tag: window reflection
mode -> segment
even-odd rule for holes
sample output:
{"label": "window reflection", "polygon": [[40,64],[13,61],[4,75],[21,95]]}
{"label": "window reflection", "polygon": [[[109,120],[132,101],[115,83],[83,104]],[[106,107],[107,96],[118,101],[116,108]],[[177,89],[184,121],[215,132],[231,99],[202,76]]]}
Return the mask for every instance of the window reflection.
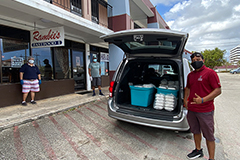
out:
{"label": "window reflection", "polygon": [[32,49],[32,54],[35,59],[35,63],[38,67],[41,73],[42,80],[52,80],[53,78],[52,59],[51,48],[36,48]]}
{"label": "window reflection", "polygon": [[2,54],[2,83],[12,83],[19,82],[19,70],[26,60],[29,55],[28,43],[16,40],[8,39],[1,39],[0,37],[0,51]]}
{"label": "window reflection", "polygon": [[70,78],[70,73],[69,60],[69,56],[68,49],[61,47],[56,47],[58,48],[54,48],[54,60],[55,64],[54,62],[55,68],[55,79],[63,79]]}
{"label": "window reflection", "polygon": [[107,53],[102,52],[100,53],[101,63],[101,75],[107,75],[105,76],[109,75],[109,54]]}
{"label": "window reflection", "polygon": [[85,77],[84,60],[84,56],[82,51],[72,50],[72,57],[73,73],[73,78],[75,82],[75,90],[81,89],[85,88]]}

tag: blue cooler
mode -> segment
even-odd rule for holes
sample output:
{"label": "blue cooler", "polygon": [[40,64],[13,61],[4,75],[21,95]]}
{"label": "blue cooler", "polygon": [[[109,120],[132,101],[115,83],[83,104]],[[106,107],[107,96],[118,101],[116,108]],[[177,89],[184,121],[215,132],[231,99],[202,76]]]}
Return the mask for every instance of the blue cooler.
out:
{"label": "blue cooler", "polygon": [[157,92],[158,94],[161,93],[166,95],[169,94],[173,94],[177,99],[178,91],[178,90],[165,89],[161,88],[157,88]]}
{"label": "blue cooler", "polygon": [[153,101],[155,88],[154,87],[150,88],[137,87],[131,86],[130,85],[131,95],[131,104],[137,106],[146,107],[150,105]]}

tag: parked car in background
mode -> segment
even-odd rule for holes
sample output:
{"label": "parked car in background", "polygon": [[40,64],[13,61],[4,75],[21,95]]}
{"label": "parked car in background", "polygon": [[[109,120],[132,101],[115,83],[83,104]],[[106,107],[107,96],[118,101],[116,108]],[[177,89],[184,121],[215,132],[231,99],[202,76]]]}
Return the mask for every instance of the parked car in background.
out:
{"label": "parked car in background", "polygon": [[[116,32],[100,37],[107,42],[112,43],[119,47],[127,54],[118,67],[110,84],[110,97],[108,103],[108,113],[110,117],[120,120],[128,122],[152,127],[183,131],[187,131],[189,127],[186,117],[187,111],[183,106],[184,88],[185,86],[186,76],[191,70],[184,67],[189,67],[187,63],[182,57],[185,45],[188,38],[188,33],[174,31],[163,29],[135,29]],[[151,88],[151,85],[156,86]]]}
{"label": "parked car in background", "polygon": [[230,73],[235,74],[240,73],[240,67],[236,69],[230,71]]}

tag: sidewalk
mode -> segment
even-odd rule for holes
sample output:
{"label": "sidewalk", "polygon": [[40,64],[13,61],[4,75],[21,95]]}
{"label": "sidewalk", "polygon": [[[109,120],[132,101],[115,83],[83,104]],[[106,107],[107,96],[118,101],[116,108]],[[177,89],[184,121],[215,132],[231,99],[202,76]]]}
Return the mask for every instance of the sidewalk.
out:
{"label": "sidewalk", "polygon": [[92,96],[92,91],[87,92],[83,93],[75,93],[54,97],[36,101],[38,103],[34,105],[30,103],[27,103],[27,106],[22,106],[21,104],[17,105],[9,106],[0,108],[0,131],[4,130],[5,129],[31,121],[56,113],[78,107],[79,106],[100,99],[107,98],[109,95],[108,87],[103,87],[102,90],[105,96],[100,96],[98,95],[98,91],[96,88],[96,96]]}

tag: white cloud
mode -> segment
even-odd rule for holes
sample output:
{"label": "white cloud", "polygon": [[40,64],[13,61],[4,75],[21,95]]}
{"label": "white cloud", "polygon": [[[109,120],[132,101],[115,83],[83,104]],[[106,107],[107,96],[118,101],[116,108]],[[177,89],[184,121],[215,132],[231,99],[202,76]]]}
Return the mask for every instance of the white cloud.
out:
{"label": "white cloud", "polygon": [[[226,50],[229,55],[230,50],[240,44],[240,1],[234,0],[182,0],[181,2],[177,1],[169,11],[163,15],[162,15],[165,20],[172,30],[178,30],[190,33],[189,34],[189,38],[186,47],[189,51],[203,51],[206,49],[213,49],[217,47],[223,50]],[[164,3],[163,1],[159,0],[155,0],[155,3]]]}
{"label": "white cloud", "polygon": [[240,5],[236,6],[234,8],[235,11],[240,12]]}
{"label": "white cloud", "polygon": [[202,0],[201,5],[205,7],[206,9],[211,6],[214,0]]}
{"label": "white cloud", "polygon": [[186,7],[190,5],[191,4],[187,1],[185,1],[181,3],[182,2],[180,2],[175,5],[174,6],[174,7],[170,9],[170,12],[175,13],[180,12],[180,11],[185,9]]}
{"label": "white cloud", "polygon": [[162,4],[168,6],[172,5],[182,0],[150,0],[154,6],[158,4]]}

